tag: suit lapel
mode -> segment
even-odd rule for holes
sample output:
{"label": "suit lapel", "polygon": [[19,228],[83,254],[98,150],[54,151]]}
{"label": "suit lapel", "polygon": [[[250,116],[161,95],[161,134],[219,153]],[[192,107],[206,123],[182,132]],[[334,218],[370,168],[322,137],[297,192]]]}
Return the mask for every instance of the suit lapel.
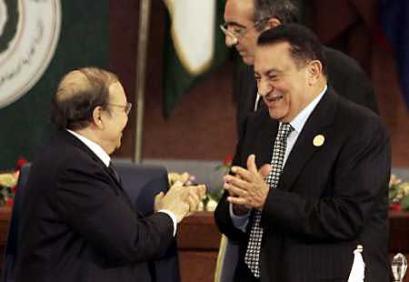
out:
{"label": "suit lapel", "polygon": [[81,141],[77,138],[65,130],[61,130],[59,134],[66,141],[75,146],[87,154],[101,169],[102,170],[106,172],[115,184],[115,191],[117,194],[120,193],[124,194],[125,193],[120,182],[118,180],[112,173],[108,168],[96,154],[91,150]]}
{"label": "suit lapel", "polygon": [[278,121],[272,120],[269,115],[268,110],[262,108],[262,115],[256,123],[260,126],[255,130],[256,134],[258,134],[258,138],[253,138],[257,142],[254,146],[254,152],[249,152],[249,154],[254,153],[256,154],[256,160],[257,168],[265,164],[270,164],[272,156],[274,141],[276,137],[278,130]]}
{"label": "suit lapel", "polygon": [[320,134],[325,138],[328,134],[336,109],[337,96],[333,93],[332,89],[327,91],[306,122],[288,158],[282,173],[278,187],[281,190],[291,190],[293,185],[303,168],[314,155],[315,152],[319,151],[322,147],[313,144],[315,137]]}

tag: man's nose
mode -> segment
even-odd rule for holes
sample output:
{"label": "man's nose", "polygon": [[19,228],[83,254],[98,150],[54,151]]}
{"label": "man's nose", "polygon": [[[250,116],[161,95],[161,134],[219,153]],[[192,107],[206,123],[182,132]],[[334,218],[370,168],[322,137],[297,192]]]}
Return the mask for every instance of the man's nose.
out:
{"label": "man's nose", "polygon": [[236,46],[238,42],[237,38],[230,34],[225,34],[225,45],[230,48]]}
{"label": "man's nose", "polygon": [[272,88],[271,84],[266,81],[264,81],[260,80],[257,86],[258,91],[258,95],[262,96],[263,97],[265,96],[272,91],[273,87]]}

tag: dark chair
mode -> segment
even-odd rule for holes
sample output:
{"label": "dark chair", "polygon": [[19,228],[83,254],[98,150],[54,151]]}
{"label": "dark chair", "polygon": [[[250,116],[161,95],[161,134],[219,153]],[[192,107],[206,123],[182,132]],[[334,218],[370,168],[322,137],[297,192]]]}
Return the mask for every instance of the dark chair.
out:
{"label": "dark chair", "polygon": [[[123,186],[137,208],[142,214],[147,215],[153,212],[154,195],[162,191],[166,191],[168,188],[167,170],[163,167],[157,166],[137,165],[129,162],[114,162],[117,171],[121,177]],[[15,282],[15,267],[18,244],[18,231],[20,214],[23,209],[24,191],[24,187],[27,181],[30,165],[28,164],[22,168],[17,186],[17,190],[10,225],[4,259],[2,279],[3,282]],[[163,258],[154,262],[153,273],[154,277],[153,281],[162,282],[175,282],[180,281],[178,258],[176,240],[173,243]]]}

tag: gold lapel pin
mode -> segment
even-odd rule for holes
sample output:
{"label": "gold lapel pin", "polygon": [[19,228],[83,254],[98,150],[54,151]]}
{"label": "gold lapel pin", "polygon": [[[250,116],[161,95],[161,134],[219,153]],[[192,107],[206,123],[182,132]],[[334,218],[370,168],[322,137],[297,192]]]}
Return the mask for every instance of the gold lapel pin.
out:
{"label": "gold lapel pin", "polygon": [[325,140],[325,139],[324,135],[320,134],[318,135],[316,135],[313,140],[313,145],[316,147],[320,147],[324,144]]}

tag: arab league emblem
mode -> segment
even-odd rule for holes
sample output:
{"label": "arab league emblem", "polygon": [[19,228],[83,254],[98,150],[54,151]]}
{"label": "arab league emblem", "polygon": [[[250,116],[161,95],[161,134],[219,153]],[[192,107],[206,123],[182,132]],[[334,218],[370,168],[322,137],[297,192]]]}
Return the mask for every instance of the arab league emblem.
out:
{"label": "arab league emblem", "polygon": [[61,9],[60,0],[0,0],[0,109],[12,103],[21,97],[31,89],[38,81],[44,73],[48,66],[54,54],[59,38],[61,22]]}

